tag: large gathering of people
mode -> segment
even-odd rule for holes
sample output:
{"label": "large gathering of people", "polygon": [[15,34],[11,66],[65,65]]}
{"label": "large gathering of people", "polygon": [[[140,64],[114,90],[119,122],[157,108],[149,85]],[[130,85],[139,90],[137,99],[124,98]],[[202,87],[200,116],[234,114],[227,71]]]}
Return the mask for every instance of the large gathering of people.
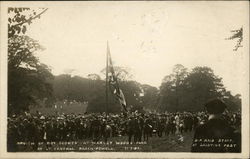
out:
{"label": "large gathering of people", "polygon": [[[36,151],[38,142],[48,142],[71,141],[89,140],[94,142],[101,141],[107,142],[108,138],[113,137],[127,136],[127,140],[129,144],[145,141],[148,141],[152,136],[159,137],[165,137],[171,134],[181,134],[195,130],[197,126],[201,125],[207,122],[208,118],[208,114],[204,112],[186,112],[164,113],[140,113],[136,111],[134,112],[115,114],[96,113],[82,114],[60,114],[49,116],[38,112],[35,114],[25,113],[8,117],[8,131],[7,135],[8,141],[8,151],[18,151],[17,142],[33,142],[35,143],[33,147]],[[232,127],[239,128],[241,124],[241,116],[240,112],[230,112],[226,111],[223,115],[226,120]]]}

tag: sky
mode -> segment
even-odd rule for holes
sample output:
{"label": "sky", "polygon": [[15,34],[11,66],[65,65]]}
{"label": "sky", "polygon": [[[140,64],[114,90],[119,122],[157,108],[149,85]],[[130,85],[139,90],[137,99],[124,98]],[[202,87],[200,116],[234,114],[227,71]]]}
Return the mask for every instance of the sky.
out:
{"label": "sky", "polygon": [[232,91],[233,94],[239,93],[243,90],[242,80],[246,74],[249,50],[245,44],[248,44],[248,37],[244,37],[244,47],[240,48],[237,52],[233,50],[237,40],[224,40],[231,35],[230,30],[238,29],[242,26],[247,36],[249,25],[248,2],[224,1],[218,2],[196,1],[180,2],[175,1],[165,2],[160,1],[156,2],[151,1],[134,2],[117,2],[113,1],[107,2],[87,2],[56,3],[52,3],[46,6],[49,9],[38,19],[34,20],[27,32],[32,38],[38,40],[40,44],[46,48],[45,50],[36,54],[42,62],[50,66],[54,75],[63,74],[68,69],[74,69],[73,75],[77,75],[85,77],[89,74],[94,73],[101,75],[101,71],[105,66],[107,42],[108,40],[114,66],[128,67],[133,75],[133,79],[141,83],[159,87],[163,78],[171,73],[175,64],[181,64],[190,70],[197,66],[208,66],[214,70],[215,75],[223,78],[223,83],[228,90]]}

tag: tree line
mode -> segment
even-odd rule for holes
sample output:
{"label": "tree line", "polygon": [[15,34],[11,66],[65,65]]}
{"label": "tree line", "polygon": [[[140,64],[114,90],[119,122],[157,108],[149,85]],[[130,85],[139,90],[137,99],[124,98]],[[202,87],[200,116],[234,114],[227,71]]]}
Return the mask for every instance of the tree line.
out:
{"label": "tree line", "polygon": [[171,74],[164,77],[164,78],[160,87],[160,93],[159,110],[170,111],[183,111],[187,110],[192,111],[199,111],[203,109],[203,106],[206,101],[213,98],[218,98],[223,99],[228,106],[228,109],[235,111],[241,109],[241,103],[240,94],[232,95],[230,91],[226,90],[222,82],[222,78],[216,76],[211,68],[207,67],[201,67],[199,66],[194,68],[190,71],[182,65],[180,64],[175,65]]}
{"label": "tree line", "polygon": [[[212,69],[208,67],[195,67],[190,71],[181,64],[175,65],[171,74],[164,77],[159,89],[149,85],[130,80],[126,80],[122,69],[116,68],[117,75],[122,74],[122,78],[118,77],[121,88],[125,96],[129,109],[135,109],[139,110],[146,109],[158,111],[168,111],[172,112],[179,111],[199,111],[203,110],[203,106],[206,101],[213,98],[222,98],[227,104],[229,110],[238,111],[241,107],[241,99],[239,94],[232,95],[230,91],[227,91],[222,82],[222,79],[215,75]],[[89,101],[89,106],[87,111],[94,112],[101,112],[105,111],[106,102],[105,95],[105,79],[101,79],[99,75],[93,74],[87,78],[76,76],[72,77],[69,75],[60,75],[55,77],[53,85],[55,96],[58,100],[68,99],[70,101],[75,100],[80,102]],[[119,112],[121,108],[110,92],[109,97],[109,104],[108,108],[109,112]]]}
{"label": "tree line", "polygon": [[[30,26],[33,20],[39,19],[47,10],[46,8],[41,8],[39,13],[29,8],[8,8],[9,15],[8,24],[8,114],[19,113],[25,111],[29,111],[29,108],[43,106],[52,107],[56,101],[60,101],[64,100],[68,101],[88,102],[87,112],[102,112],[106,110],[105,85],[105,79],[101,79],[100,75],[96,74],[89,74],[87,77],[73,76],[66,74],[55,76],[52,74],[50,68],[45,64],[41,63],[34,53],[45,48],[40,45],[38,41],[33,39],[26,34],[27,30]],[[212,69],[208,67],[195,67],[190,71],[180,64],[174,66],[172,73],[164,77],[159,89],[149,85],[140,83],[131,79],[132,76],[127,68],[119,67],[115,67],[115,71],[121,88],[125,96],[129,109],[142,111],[146,109],[160,111],[199,111],[203,109],[204,102],[211,98],[222,98],[228,105],[230,110],[237,110],[241,108],[241,100],[239,94],[233,96],[230,91],[226,90],[222,82],[222,79],[215,75]],[[121,108],[110,92],[109,97],[108,112],[120,112]],[[105,71],[105,67],[101,72],[102,73]]]}

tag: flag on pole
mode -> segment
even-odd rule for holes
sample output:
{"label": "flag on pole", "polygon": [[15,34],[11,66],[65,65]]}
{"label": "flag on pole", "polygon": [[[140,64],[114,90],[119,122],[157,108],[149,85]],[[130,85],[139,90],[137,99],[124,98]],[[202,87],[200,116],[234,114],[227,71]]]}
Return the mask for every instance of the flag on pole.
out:
{"label": "flag on pole", "polygon": [[126,104],[125,96],[124,95],[121,89],[120,89],[118,81],[116,76],[115,73],[113,65],[111,58],[110,49],[109,50],[109,46],[107,43],[107,48],[108,64],[108,69],[107,67],[108,75],[108,80],[109,86],[111,90],[112,93],[119,102],[121,106],[122,106],[125,111],[127,111]]}

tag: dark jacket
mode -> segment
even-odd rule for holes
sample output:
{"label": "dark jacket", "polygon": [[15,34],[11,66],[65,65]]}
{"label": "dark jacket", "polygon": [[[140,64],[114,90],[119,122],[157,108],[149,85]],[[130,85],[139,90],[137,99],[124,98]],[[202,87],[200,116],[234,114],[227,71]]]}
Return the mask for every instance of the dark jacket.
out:
{"label": "dark jacket", "polygon": [[213,119],[208,120],[208,122],[203,125],[198,126],[195,131],[191,152],[241,152],[241,137],[240,133],[237,133],[235,129],[230,126],[229,125],[224,119],[220,118],[217,118]]}

